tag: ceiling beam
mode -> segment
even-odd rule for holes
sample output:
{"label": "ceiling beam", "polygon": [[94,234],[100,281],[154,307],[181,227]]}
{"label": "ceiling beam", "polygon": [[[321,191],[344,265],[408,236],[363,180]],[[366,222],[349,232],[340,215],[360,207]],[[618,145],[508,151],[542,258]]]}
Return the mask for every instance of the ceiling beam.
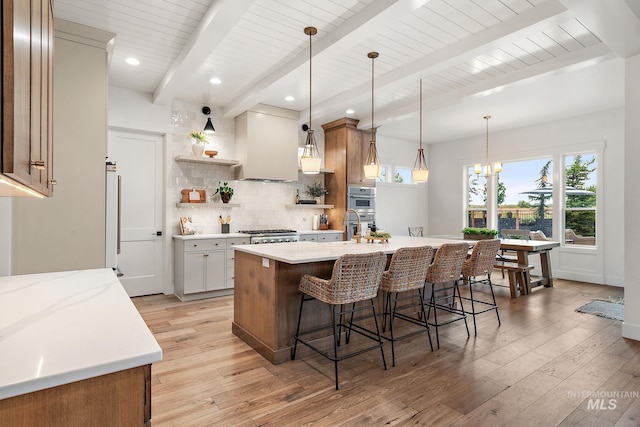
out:
{"label": "ceiling beam", "polygon": [[214,0],[195,30],[153,93],[153,103],[157,104],[166,105],[174,99],[179,93],[181,84],[190,80],[194,70],[201,66],[252,5],[256,0]]}
{"label": "ceiling beam", "polygon": [[[465,102],[465,100],[481,96],[486,96],[501,90],[508,86],[533,83],[539,79],[548,78],[549,74],[569,73],[583,67],[591,66],[601,62],[616,58],[617,56],[605,43],[601,42],[584,49],[524,68],[512,72],[501,76],[466,87],[456,91],[429,98],[424,105],[424,111],[434,111],[450,105]],[[403,105],[380,112],[376,111],[376,126],[382,126],[387,122],[400,119],[417,113],[418,109],[416,103]],[[360,128],[365,129],[371,126],[371,120],[365,119],[358,124]]]}
{"label": "ceiling beam", "polygon": [[[518,41],[532,32],[541,31],[555,25],[562,24],[575,16],[570,12],[557,0],[552,0],[531,9],[513,18],[479,32],[432,54],[376,78],[376,90],[380,90],[386,86],[395,85],[401,80],[408,79],[418,81],[420,76],[439,72],[474,57],[513,42]],[[319,116],[324,112],[332,110],[335,105],[349,105],[370,96],[370,82],[365,82],[341,93],[326,99],[313,106],[315,114]],[[360,129],[372,126],[369,119],[362,119],[359,124]],[[308,115],[308,111],[300,111],[301,117]]]}
{"label": "ceiling beam", "polygon": [[[321,59],[325,55],[334,56],[347,51],[358,44],[363,40],[375,34],[378,29],[389,23],[402,17],[427,3],[430,0],[387,0],[385,1],[374,1],[332,31],[313,43],[313,58]],[[307,47],[286,64],[270,74],[266,75],[259,79],[257,83],[231,102],[224,108],[223,116],[233,118],[260,102],[269,88],[277,83],[306,64],[309,59],[309,48]],[[303,40],[301,27],[301,41]],[[319,28],[320,34],[323,29]]]}
{"label": "ceiling beam", "polygon": [[560,0],[581,22],[623,58],[627,58],[640,53],[640,19],[624,0]]}

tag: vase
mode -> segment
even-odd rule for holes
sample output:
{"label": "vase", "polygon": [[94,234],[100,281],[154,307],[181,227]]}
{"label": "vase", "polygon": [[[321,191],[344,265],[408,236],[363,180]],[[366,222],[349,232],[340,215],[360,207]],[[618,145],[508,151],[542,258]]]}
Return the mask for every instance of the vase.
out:
{"label": "vase", "polygon": [[223,203],[229,203],[231,198],[231,195],[228,193],[223,193],[225,192],[221,193],[221,199]]}
{"label": "vase", "polygon": [[204,145],[199,141],[197,141],[191,146],[194,156],[198,157],[202,156],[202,155],[204,151]]}

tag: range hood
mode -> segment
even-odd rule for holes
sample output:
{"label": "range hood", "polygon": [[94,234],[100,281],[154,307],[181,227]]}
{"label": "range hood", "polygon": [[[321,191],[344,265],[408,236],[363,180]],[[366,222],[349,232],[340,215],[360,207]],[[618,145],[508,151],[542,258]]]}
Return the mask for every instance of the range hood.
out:
{"label": "range hood", "polygon": [[241,180],[277,181],[282,182],[298,180],[298,130],[299,112],[266,105],[259,104],[235,118],[235,135],[236,157],[240,163],[235,169],[235,178]]}

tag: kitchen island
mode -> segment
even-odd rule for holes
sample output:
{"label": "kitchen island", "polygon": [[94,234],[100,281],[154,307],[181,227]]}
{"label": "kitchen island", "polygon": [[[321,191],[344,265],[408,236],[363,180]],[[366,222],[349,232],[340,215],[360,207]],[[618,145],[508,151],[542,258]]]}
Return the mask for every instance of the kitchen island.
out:
{"label": "kitchen island", "polygon": [[[234,320],[232,326],[233,333],[239,337],[272,363],[277,364],[290,360],[290,353],[296,326],[300,301],[298,289],[300,279],[305,273],[326,278],[331,276],[333,265],[336,259],[345,254],[359,254],[381,251],[389,256],[400,248],[428,245],[436,248],[445,243],[459,243],[460,240],[437,238],[426,238],[402,236],[394,236],[386,244],[376,243],[335,242],[327,243],[303,242],[236,246],[235,262]],[[306,312],[301,324],[301,329],[331,323],[330,311],[316,301],[312,301],[316,306]]]}
{"label": "kitchen island", "polygon": [[0,425],[144,425],[151,418],[151,363],[161,360],[162,351],[112,270],[108,269],[87,270],[0,277]]}

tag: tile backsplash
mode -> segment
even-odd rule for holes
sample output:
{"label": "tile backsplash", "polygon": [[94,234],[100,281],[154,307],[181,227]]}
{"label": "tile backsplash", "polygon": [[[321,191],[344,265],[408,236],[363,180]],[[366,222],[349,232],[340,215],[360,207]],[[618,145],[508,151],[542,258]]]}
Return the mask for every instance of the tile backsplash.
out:
{"label": "tile backsplash", "polygon": [[[299,172],[299,181],[288,183],[271,182],[239,181],[233,179],[234,173],[233,168],[227,166],[173,161],[170,174],[171,180],[169,196],[173,209],[174,226],[173,233],[178,234],[178,222],[180,217],[186,216],[191,217],[197,233],[221,233],[221,225],[217,218],[221,215],[224,219],[227,215],[231,216],[230,232],[248,229],[289,228],[300,231],[312,230],[312,215],[323,213],[323,209],[314,208],[286,207],[295,203],[296,190],[298,190],[301,198],[311,198],[305,194],[306,186],[316,182],[324,184],[324,175],[305,175]],[[214,205],[204,206],[196,203],[185,207],[177,207],[183,189],[202,189],[206,191],[207,201]],[[231,201],[232,207],[223,206],[218,196],[213,196],[220,181],[227,182],[235,190]]]}

